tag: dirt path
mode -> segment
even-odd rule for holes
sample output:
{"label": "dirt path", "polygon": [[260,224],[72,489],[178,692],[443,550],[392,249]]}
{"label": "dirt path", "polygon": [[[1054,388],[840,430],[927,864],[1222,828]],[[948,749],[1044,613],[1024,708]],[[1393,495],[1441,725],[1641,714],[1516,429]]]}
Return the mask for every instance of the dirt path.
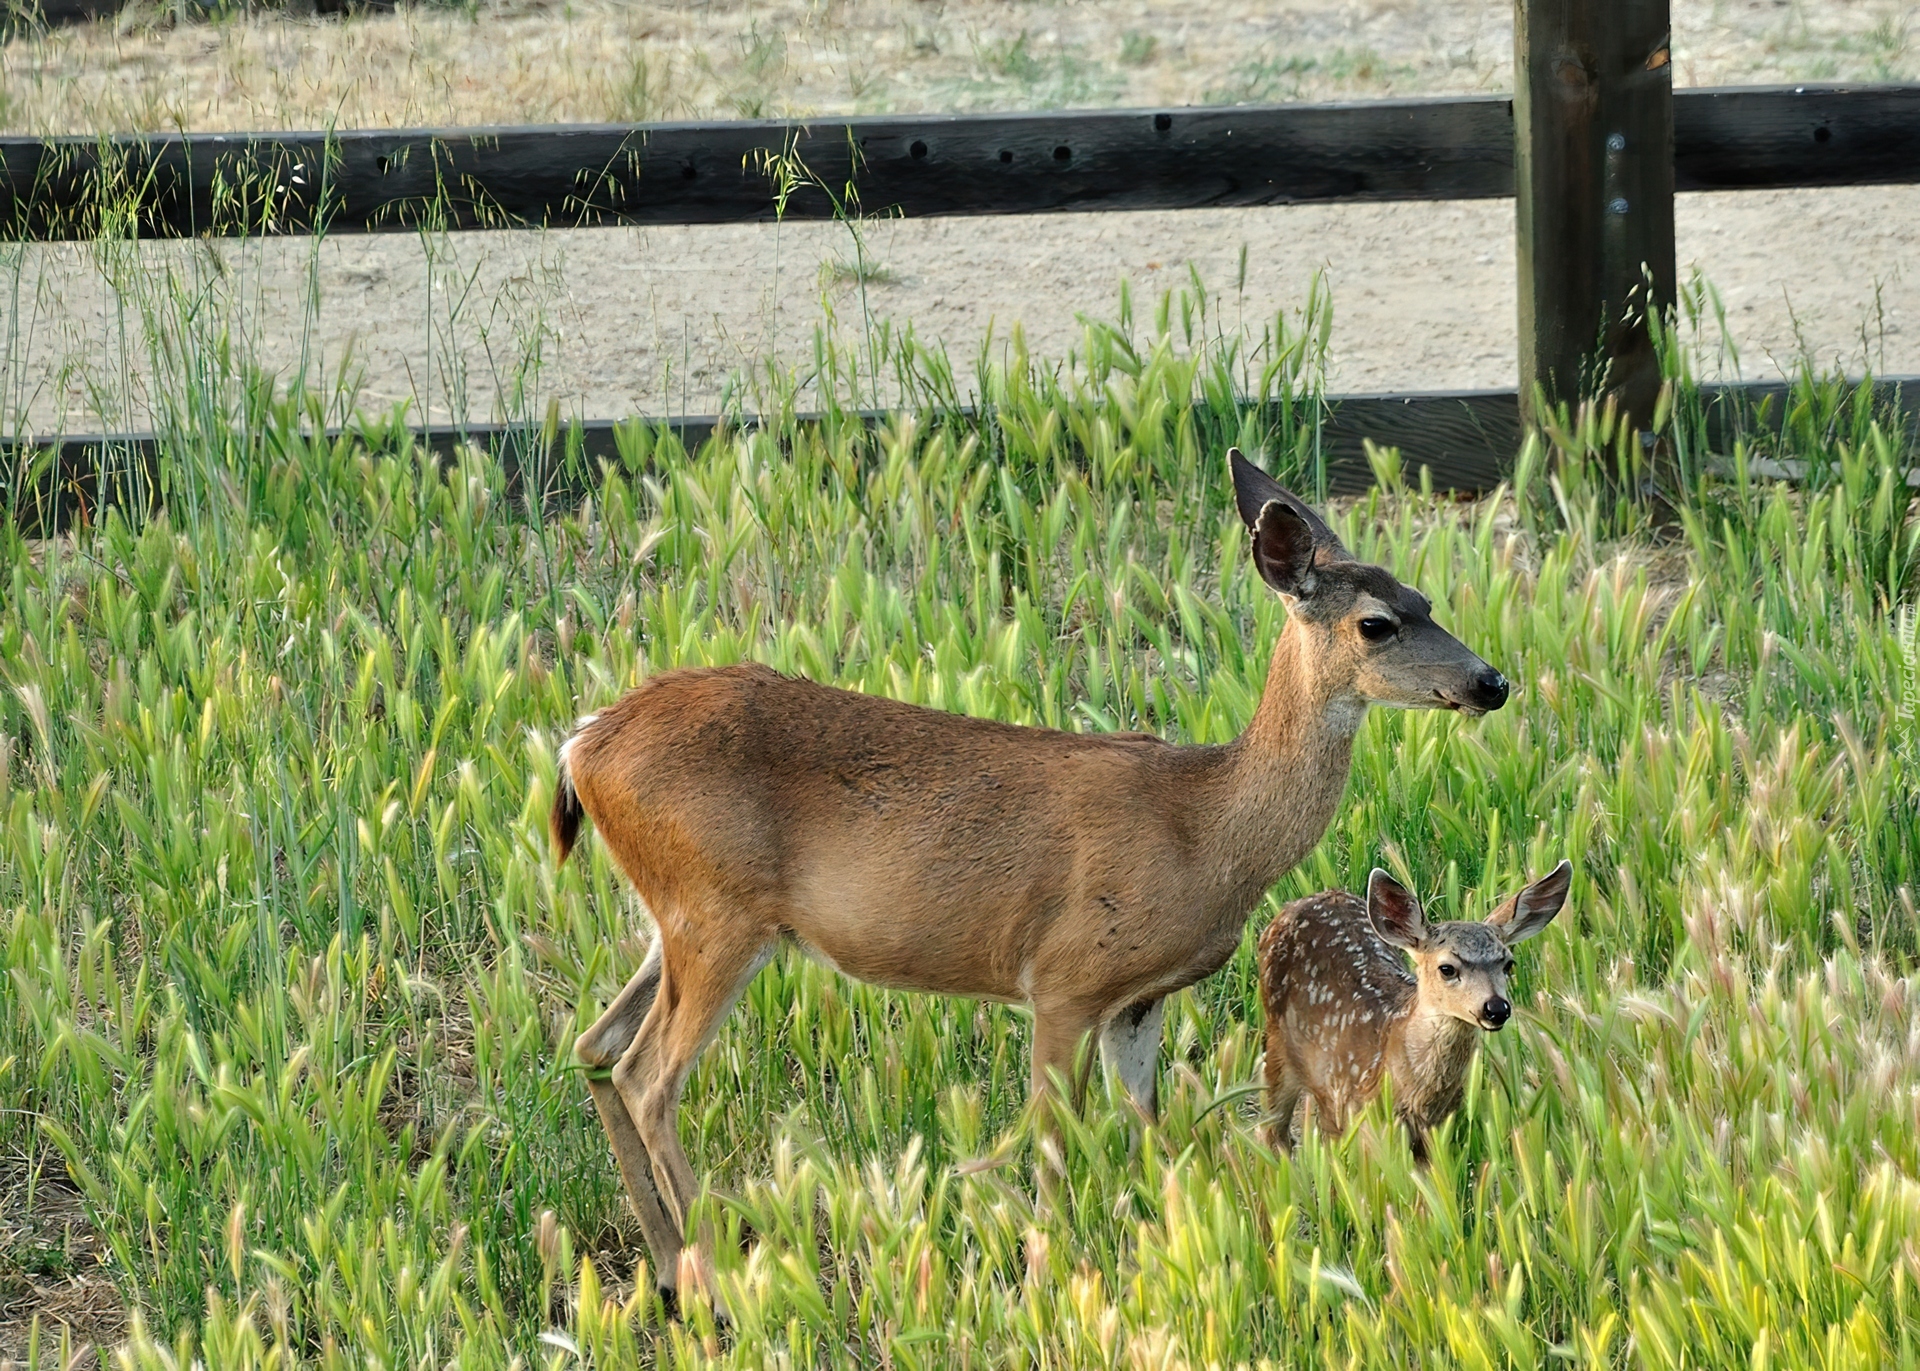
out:
{"label": "dirt path", "polygon": [[[358,376],[367,404],[411,401],[416,413],[480,419],[559,408],[591,416],[712,411],[741,367],[806,365],[825,308],[854,330],[864,317],[907,325],[963,362],[1018,323],[1034,353],[1057,358],[1079,339],[1078,315],[1113,316],[1124,277],[1143,307],[1193,271],[1252,327],[1298,306],[1319,271],[1335,302],[1328,384],[1343,392],[1512,385],[1515,296],[1511,204],[1475,202],[897,222],[870,229],[864,295],[848,269],[856,255],[845,227],[810,225],[524,233],[154,246],[105,256],[75,247],[0,248],[0,287],[15,286],[11,311],[0,305],[0,414],[42,432],[145,423],[156,385],[139,324],[143,300],[201,299],[195,322],[271,372]],[[893,3],[818,0],[753,14],[738,4],[485,8],[478,22],[434,10],[330,24],[269,19],[174,30],[97,26],[7,47],[0,123],[24,129],[180,122],[193,127],[376,123],[467,122],[832,108],[956,108],[1401,94],[1504,87],[1508,69],[1506,5],[1309,0],[1183,7],[1154,0]],[[1744,374],[1773,374],[1802,356],[1852,370],[1920,374],[1920,187],[1683,196],[1678,209],[1680,262],[1718,287]],[[1675,46],[1682,81],[1709,84],[1844,77],[1913,78],[1919,9],[1894,3],[1679,2]],[[671,102],[615,108],[602,100],[616,54],[673,77]],[[777,54],[748,50],[778,31]]]}
{"label": "dirt path", "polygon": [[[402,237],[335,238],[317,247],[296,241],[155,249],[142,253],[130,299],[148,296],[163,269],[215,291],[231,332],[267,370],[291,374],[306,347],[310,375],[361,374],[364,401],[377,407],[406,399],[437,419],[518,416],[547,406],[592,417],[713,411],[732,372],[768,359],[804,368],[826,303],[855,334],[863,316],[859,287],[831,273],[853,255],[846,230],[830,225],[468,234],[430,245]],[[1329,284],[1335,309],[1327,381],[1338,392],[1513,385],[1516,269],[1508,201],[901,222],[874,232],[865,312],[943,343],[964,369],[990,330],[1003,341],[1018,323],[1035,355],[1061,357],[1080,339],[1076,314],[1114,317],[1121,277],[1132,281],[1141,317],[1161,290],[1186,283],[1189,266],[1216,292],[1229,325],[1244,318],[1254,331],[1277,311],[1297,311],[1316,270]],[[1773,375],[1802,355],[1855,372],[1920,373],[1920,187],[1683,196],[1678,207],[1680,259],[1717,286],[1744,374]],[[24,273],[42,308],[16,335],[9,360],[16,403],[40,432],[145,420],[144,382],[123,386],[122,316],[101,265],[83,250],[63,247],[28,252]],[[309,329],[302,324],[310,266],[319,304]],[[1241,245],[1247,250],[1244,288],[1236,289]],[[136,339],[134,373],[149,374]]]}

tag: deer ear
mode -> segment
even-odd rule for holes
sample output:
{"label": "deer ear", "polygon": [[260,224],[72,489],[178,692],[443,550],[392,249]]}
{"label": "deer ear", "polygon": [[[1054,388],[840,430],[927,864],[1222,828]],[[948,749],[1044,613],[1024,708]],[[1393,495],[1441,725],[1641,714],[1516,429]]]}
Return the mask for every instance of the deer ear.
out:
{"label": "deer ear", "polygon": [[1427,933],[1423,915],[1415,896],[1383,869],[1375,868],[1369,877],[1367,905],[1369,917],[1377,933],[1386,942],[1410,951],[1417,951],[1425,945]]}
{"label": "deer ear", "polygon": [[1254,563],[1266,584],[1283,595],[1302,599],[1312,594],[1316,585],[1314,566],[1315,545],[1310,527],[1287,505],[1277,500],[1267,503],[1252,526],[1252,552]]}
{"label": "deer ear", "polygon": [[1552,872],[1525,887],[1494,911],[1485,921],[1511,946],[1537,935],[1553,921],[1564,905],[1570,886],[1572,868],[1570,862],[1564,859]]}
{"label": "deer ear", "polygon": [[1250,531],[1255,530],[1264,509],[1276,501],[1287,507],[1304,522],[1311,532],[1314,546],[1323,561],[1349,559],[1349,554],[1327,524],[1304,502],[1243,456],[1236,446],[1228,451],[1228,461],[1234,485],[1237,511]]}

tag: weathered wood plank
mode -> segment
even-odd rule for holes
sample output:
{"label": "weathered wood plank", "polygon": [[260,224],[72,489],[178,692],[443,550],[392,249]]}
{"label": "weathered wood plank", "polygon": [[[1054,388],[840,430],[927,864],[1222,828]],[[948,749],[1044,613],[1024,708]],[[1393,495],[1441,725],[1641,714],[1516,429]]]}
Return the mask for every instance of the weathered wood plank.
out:
{"label": "weathered wood plank", "polygon": [[[15,239],[84,238],[105,229],[153,236],[278,233],[411,231],[423,222],[453,228],[713,223],[834,216],[836,198],[851,179],[861,212],[912,216],[1181,209],[1326,201],[1490,198],[1514,193],[1511,101],[1496,96],[1251,108],[831,119],[804,125],[774,122],[281,134],[206,134],[90,139],[0,138],[0,236]],[[1920,87],[1684,92],[1675,99],[1675,180],[1681,190],[1920,180]],[[784,156],[812,173],[781,205],[767,164]]]}
{"label": "weathered wood plank", "polygon": [[1431,471],[1435,489],[1487,491],[1504,479],[1523,440],[1516,392],[1497,390],[1336,396],[1321,436],[1327,459],[1329,493],[1337,495],[1361,494],[1373,484],[1373,472],[1365,451],[1366,443],[1400,449],[1409,480],[1424,466]]}
{"label": "weathered wood plank", "polygon": [[[126,6],[127,0],[0,0],[0,31],[60,27],[115,19]],[[282,9],[292,15],[338,14],[359,11],[392,11],[400,0],[283,0]],[[187,0],[186,9],[189,15],[203,17],[212,14],[217,8],[215,0]]]}
{"label": "weathered wood plank", "polygon": [[1536,406],[1609,395],[1638,423],[1650,421],[1662,377],[1648,324],[1649,314],[1671,310],[1675,295],[1673,105],[1669,0],[1515,0],[1515,109],[1520,396],[1522,413],[1531,420]]}
{"label": "weathered wood plank", "polygon": [[[410,229],[424,222],[459,228],[608,223],[689,224],[834,216],[841,211],[925,215],[1259,205],[1294,201],[1499,196],[1511,189],[1501,153],[1510,143],[1504,99],[1480,98],[1276,108],[848,119],[802,125],[767,122],[283,135],[195,135],[101,141],[0,139],[0,222],[16,237],[58,237],[91,232],[99,216],[61,223],[61,207],[119,200],[137,205],[140,232],[156,235],[309,231],[323,221],[331,232]],[[789,173],[790,194],[776,200],[780,165]],[[843,192],[857,184],[857,206]]]}
{"label": "weathered wood plank", "polygon": [[0,0],[0,34],[35,28],[63,26],[93,21],[115,15],[121,7],[123,0]]}
{"label": "weathered wood plank", "polygon": [[1695,89],[1676,92],[1674,99],[1674,186],[1679,192],[1920,183],[1920,87],[1858,85]]}

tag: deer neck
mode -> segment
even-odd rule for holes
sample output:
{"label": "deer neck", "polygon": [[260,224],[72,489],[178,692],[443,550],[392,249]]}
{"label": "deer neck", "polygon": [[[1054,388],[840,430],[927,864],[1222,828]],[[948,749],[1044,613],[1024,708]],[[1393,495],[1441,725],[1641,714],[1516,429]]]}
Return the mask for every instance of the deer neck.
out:
{"label": "deer neck", "polygon": [[1479,1028],[1453,1015],[1425,1004],[1416,996],[1392,1031],[1388,1058],[1394,1077],[1396,1110],[1404,1117],[1425,1122],[1436,1121],[1454,1110],[1464,1086],[1466,1071],[1477,1048]]}
{"label": "deer neck", "polygon": [[1297,620],[1290,619],[1275,647],[1261,701],[1249,726],[1229,748],[1228,793],[1221,807],[1223,833],[1235,847],[1235,867],[1263,890],[1300,861],[1318,843],[1335,813],[1347,782],[1353,741],[1365,713],[1365,703],[1346,680],[1330,680],[1320,671],[1308,635]]}

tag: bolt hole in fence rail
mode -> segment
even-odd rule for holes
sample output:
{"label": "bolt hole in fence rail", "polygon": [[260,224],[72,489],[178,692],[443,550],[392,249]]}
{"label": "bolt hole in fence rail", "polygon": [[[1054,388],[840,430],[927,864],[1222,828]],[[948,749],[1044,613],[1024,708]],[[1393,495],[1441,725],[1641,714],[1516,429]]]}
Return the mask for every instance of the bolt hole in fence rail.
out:
{"label": "bolt hole in fence rail", "polygon": [[[107,232],[154,236],[415,232],[425,223],[445,229],[681,225],[837,217],[845,205],[821,187],[853,185],[863,210],[907,217],[1217,208],[1313,202],[1517,198],[1518,390],[1330,398],[1322,422],[1330,489],[1366,482],[1365,441],[1397,445],[1442,486],[1484,490],[1499,480],[1539,407],[1606,399],[1637,426],[1652,420],[1662,372],[1650,322],[1675,306],[1674,192],[1920,183],[1920,87],[1875,85],[1673,90],[1669,0],[1516,0],[1514,95],[1255,107],[539,127],[0,139],[0,233],[14,241],[83,239]],[[151,462],[152,434],[0,438],[8,448],[48,449],[54,486],[79,488],[107,449]],[[1724,423],[1779,420],[1778,383],[1714,391],[1711,407]],[[1880,377],[1878,398],[1908,420],[1920,382]],[[780,187],[766,169],[789,156],[802,158],[818,183]],[[510,443],[511,430],[466,425],[453,436]],[[617,426],[582,421],[575,435],[590,448]],[[44,7],[48,20],[84,10],[87,0]],[[685,434],[712,431],[714,419],[674,420]]]}

